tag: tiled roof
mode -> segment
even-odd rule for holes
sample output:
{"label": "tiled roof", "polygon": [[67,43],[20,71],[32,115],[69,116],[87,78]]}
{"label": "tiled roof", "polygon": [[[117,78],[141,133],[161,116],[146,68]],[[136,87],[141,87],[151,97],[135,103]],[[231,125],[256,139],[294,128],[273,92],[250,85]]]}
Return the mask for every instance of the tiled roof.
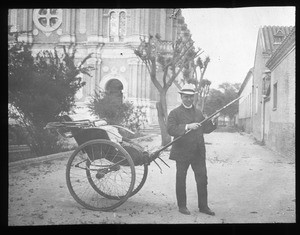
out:
{"label": "tiled roof", "polygon": [[260,30],[263,40],[264,45],[263,46],[263,52],[268,54],[272,54],[276,49],[273,44],[274,42],[274,35],[280,30],[283,34],[285,37],[292,31],[293,27],[294,26],[264,26],[260,28]]}
{"label": "tiled roof", "polygon": [[281,44],[272,55],[268,60],[266,63],[266,67],[271,68],[273,65],[274,67],[274,62],[276,61],[276,57],[280,57],[284,55],[284,54],[288,52],[289,48],[292,48],[295,43],[295,27],[293,27],[289,34],[288,34],[282,42]]}

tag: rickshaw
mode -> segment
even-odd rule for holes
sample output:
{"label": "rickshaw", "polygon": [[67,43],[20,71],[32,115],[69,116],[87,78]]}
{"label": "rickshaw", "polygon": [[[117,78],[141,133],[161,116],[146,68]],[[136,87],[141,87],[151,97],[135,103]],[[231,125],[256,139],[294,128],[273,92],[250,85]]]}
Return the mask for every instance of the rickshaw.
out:
{"label": "rickshaw", "polygon": [[[104,120],[98,120],[92,121],[87,119],[74,121],[66,114],[61,122],[51,122],[47,124],[45,128],[55,130],[61,135],[66,138],[74,138],[78,145],[68,160],[66,170],[66,180],[68,189],[73,198],[80,204],[88,209],[100,211],[110,211],[120,206],[128,199],[140,191],[146,181],[148,172],[148,167],[151,162],[155,162],[159,167],[155,160],[159,159],[168,166],[160,157],[160,153],[166,149],[182,137],[190,132],[189,130],[183,135],[176,138],[166,145],[151,153],[145,151],[143,147],[136,142],[134,138],[130,138],[134,133],[128,129],[117,125],[108,125]],[[209,120],[234,102],[241,98],[240,96],[199,123],[201,124]]]}
{"label": "rickshaw", "polygon": [[133,137],[134,133],[128,129],[117,125],[108,125],[104,120],[96,120],[92,121],[87,119],[74,121],[68,116],[64,115],[64,121],[58,122],[49,122],[45,128],[50,129],[55,129],[59,134],[65,138],[73,138],[77,141],[78,146],[68,160],[66,170],[66,181],[69,192],[76,201],[87,209],[103,211],[110,211],[118,207],[135,194],[142,188],[147,178],[148,170],[148,166],[151,160],[148,152],[144,151],[143,147],[138,144]]}

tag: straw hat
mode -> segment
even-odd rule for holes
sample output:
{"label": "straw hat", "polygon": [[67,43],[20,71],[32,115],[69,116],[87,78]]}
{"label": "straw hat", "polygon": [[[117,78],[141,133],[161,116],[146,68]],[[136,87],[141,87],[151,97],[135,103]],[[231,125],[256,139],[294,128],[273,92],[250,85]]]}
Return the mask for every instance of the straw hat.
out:
{"label": "straw hat", "polygon": [[179,92],[181,94],[194,95],[195,93],[195,85],[193,84],[185,84],[181,89]]}

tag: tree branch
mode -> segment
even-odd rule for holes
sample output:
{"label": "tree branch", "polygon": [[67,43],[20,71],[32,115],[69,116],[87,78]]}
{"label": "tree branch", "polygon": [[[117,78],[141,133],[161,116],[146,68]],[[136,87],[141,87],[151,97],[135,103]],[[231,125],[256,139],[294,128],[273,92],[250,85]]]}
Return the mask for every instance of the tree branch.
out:
{"label": "tree branch", "polygon": [[170,78],[167,83],[167,87],[170,87],[175,80],[179,73],[182,71],[183,67],[183,65],[176,73],[175,69],[173,69],[173,73],[171,77]]}
{"label": "tree branch", "polygon": [[[180,49],[181,53],[183,51],[183,52],[184,53],[179,54],[178,58],[175,58],[175,54],[174,51],[178,49],[180,47],[180,43],[178,46],[178,44],[174,45],[173,43],[172,47],[173,51],[173,56],[170,62],[165,65],[163,69],[163,70],[167,67],[171,66],[175,64],[176,65],[180,60],[190,49],[193,45],[193,44],[191,45],[186,49],[184,51],[182,50],[184,49]],[[183,43],[182,41],[181,43]]]}
{"label": "tree branch", "polygon": [[164,70],[163,79],[163,87],[166,87],[167,85],[166,79],[168,72],[168,67]]}
{"label": "tree branch", "polygon": [[[189,46],[188,49],[185,50],[178,58],[173,60],[174,62],[175,60],[175,66],[178,66],[178,63],[182,62],[182,57],[186,55],[187,52],[189,52],[191,47],[193,47],[193,44]],[[184,62],[184,65],[188,62],[195,59],[196,57],[196,55],[198,52],[193,56],[194,57],[188,60],[189,61]]]}
{"label": "tree branch", "polygon": [[146,66],[146,67],[148,71],[150,75],[151,73],[150,65],[149,65],[147,60],[142,60]]}
{"label": "tree branch", "polygon": [[155,86],[158,90],[159,91],[161,91],[163,89],[161,85],[158,81],[156,77],[156,65],[155,58],[152,62],[151,60],[151,69],[150,76],[151,80]]}
{"label": "tree branch", "polygon": [[91,53],[88,55],[83,59],[78,67],[80,69],[83,64],[89,59],[91,58],[91,56],[95,53]]}
{"label": "tree branch", "polygon": [[173,83],[174,83],[179,90],[181,89],[181,87],[177,80],[175,79]]}
{"label": "tree branch", "polygon": [[197,80],[197,84],[198,86],[198,81],[197,70],[197,66],[193,66],[193,69],[196,82]]}
{"label": "tree branch", "polygon": [[203,71],[201,73],[201,81],[203,79],[205,72],[207,68],[208,63],[205,67],[204,65]]}

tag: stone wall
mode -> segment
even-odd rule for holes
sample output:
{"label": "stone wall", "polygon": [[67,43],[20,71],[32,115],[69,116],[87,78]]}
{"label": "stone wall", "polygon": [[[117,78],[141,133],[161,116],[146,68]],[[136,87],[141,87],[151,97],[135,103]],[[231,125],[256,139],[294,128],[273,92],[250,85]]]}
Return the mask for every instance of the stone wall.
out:
{"label": "stone wall", "polygon": [[268,139],[265,140],[265,144],[272,149],[282,154],[291,158],[295,158],[295,125],[292,123],[282,123],[270,122],[270,128],[269,132]]}
{"label": "stone wall", "polygon": [[263,50],[263,39],[261,33],[259,33],[257,42],[257,46],[255,56],[254,68],[253,73],[253,98],[252,102],[253,118],[253,135],[257,140],[261,141],[262,139],[262,85],[262,81],[263,73],[266,69],[265,64],[268,59],[270,56],[264,53]]}
{"label": "stone wall", "polygon": [[[287,155],[291,157],[295,157],[295,50],[292,50],[274,69],[271,74],[271,84],[270,105],[269,109],[270,115],[270,120],[268,134],[267,138],[265,140],[266,145],[282,154]],[[277,107],[274,107],[274,99],[273,88],[274,84],[277,84]]]}
{"label": "stone wall", "polygon": [[252,126],[251,117],[247,118],[244,118],[238,119],[238,127],[243,131],[248,132],[246,133],[251,133],[252,131]]}

